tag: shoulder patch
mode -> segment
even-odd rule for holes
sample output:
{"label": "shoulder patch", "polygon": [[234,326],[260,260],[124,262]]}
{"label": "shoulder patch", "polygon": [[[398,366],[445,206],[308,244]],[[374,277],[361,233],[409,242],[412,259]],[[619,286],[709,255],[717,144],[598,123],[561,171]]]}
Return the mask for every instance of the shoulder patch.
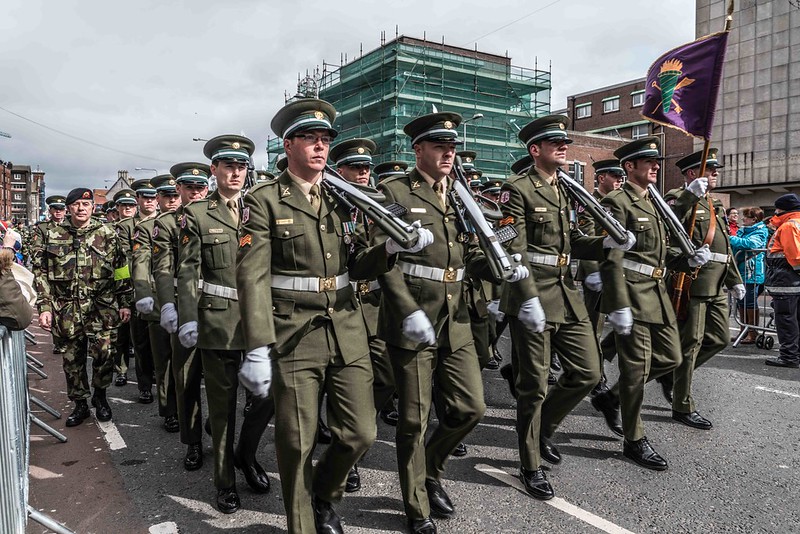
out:
{"label": "shoulder patch", "polygon": [[158,236],[159,232],[159,227],[156,225],[153,229],[152,233],[152,237],[155,238]]}
{"label": "shoulder patch", "polygon": [[510,191],[506,190],[502,190],[500,194],[498,201],[500,203],[507,203],[510,198]]}
{"label": "shoulder patch", "polygon": [[239,243],[239,247],[242,248],[246,246],[250,246],[252,243],[252,235],[248,233],[249,234],[245,234],[240,238]]}
{"label": "shoulder patch", "polygon": [[250,214],[250,210],[249,206],[243,208],[242,212],[241,223],[244,224],[248,222],[249,220]]}

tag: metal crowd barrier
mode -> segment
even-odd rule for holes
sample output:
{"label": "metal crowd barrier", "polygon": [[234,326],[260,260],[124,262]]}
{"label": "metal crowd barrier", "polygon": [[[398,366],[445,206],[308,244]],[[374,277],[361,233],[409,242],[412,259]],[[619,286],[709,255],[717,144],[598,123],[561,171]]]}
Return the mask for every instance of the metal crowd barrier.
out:
{"label": "metal crowd barrier", "polygon": [[[738,314],[738,302],[734,301],[732,305],[737,307],[737,312],[733,314],[735,321],[742,329],[731,345],[736,348],[751,331],[758,334],[755,341],[756,347],[769,350],[773,348],[775,341],[773,335],[777,335],[774,325],[774,311],[771,298],[764,289],[759,296],[755,290],[749,297],[755,301],[758,312],[754,321],[750,323]],[[745,258],[745,276],[750,278],[754,274],[756,262],[759,254],[765,254],[768,249],[753,249],[737,252],[737,257],[743,253]],[[767,271],[765,265],[763,271]]]}
{"label": "metal crowd barrier", "polygon": [[[25,346],[25,333],[20,331],[10,331],[0,325],[0,409],[0,533],[24,533],[28,517],[59,534],[74,534],[70,530],[44,514],[28,507],[29,473],[29,451],[30,423],[39,420],[30,412],[27,379],[27,371],[28,367]],[[39,421],[38,424],[55,435],[59,433]],[[50,413],[56,412],[48,406]],[[37,401],[42,405],[47,406],[41,401]]]}

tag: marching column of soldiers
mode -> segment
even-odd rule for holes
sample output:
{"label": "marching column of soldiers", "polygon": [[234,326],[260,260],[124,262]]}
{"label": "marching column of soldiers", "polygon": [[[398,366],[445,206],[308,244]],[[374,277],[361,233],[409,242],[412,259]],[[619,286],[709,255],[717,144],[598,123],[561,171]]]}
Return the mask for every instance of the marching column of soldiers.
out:
{"label": "marching column of soldiers", "polygon": [[[287,103],[271,120],[272,131],[282,139],[286,158],[279,161],[279,175],[252,172],[253,141],[238,135],[220,135],[204,144],[206,163],[186,162],[174,165],[167,174],[135,182],[103,206],[106,224],[95,218],[93,191],[81,187],[47,199],[51,219],[35,227],[29,245],[38,293],[39,324],[52,332],[56,352],[61,353],[73,410],[65,424],[75,427],[90,416],[89,398],[100,422],[112,419],[106,388],[127,385],[129,357],[134,354],[139,403],[157,402],[164,431],[178,433],[187,450],[182,463],[189,472],[204,466],[203,433],[211,436],[216,507],[231,514],[241,507],[236,469],[254,493],[270,492],[270,479],[257,460],[261,439],[271,419],[288,530],[293,533],[344,532],[334,504],[361,487],[357,466],[375,440],[378,418],[396,427],[397,468],[408,529],[414,533],[436,533],[434,518],[449,518],[459,511],[445,488],[447,458],[468,454],[465,443],[485,412],[481,371],[501,367],[496,340],[507,325],[512,341],[511,363],[501,369],[516,399],[520,481],[532,498],[550,500],[556,493],[541,466],[565,461],[556,445],[559,425],[587,394],[612,432],[623,438],[623,455],[648,470],[664,470],[669,466],[647,438],[641,416],[644,384],[656,378],[671,404],[673,420],[696,429],[711,430],[712,422],[698,413],[691,388],[695,370],[728,344],[726,289],[739,296],[745,291],[731,254],[722,204],[711,196],[722,164],[717,149],[694,153],[677,162],[687,184],[661,198],[654,185],[662,160],[658,138],[648,137],[624,144],[609,159],[593,163],[597,187],[590,202],[573,193],[562,170],[569,146],[566,117],[553,115],[534,120],[517,135],[528,151],[508,179],[480,181],[475,152],[458,152],[460,114],[439,112],[418,117],[404,126],[416,159],[413,168],[396,160],[373,166],[375,142],[358,138],[336,143],[335,107],[320,99],[306,98]],[[512,232],[497,252],[477,235],[483,229]],[[236,434],[238,384],[245,386],[247,400],[238,440]],[[608,386],[603,365],[617,356],[620,371],[618,383]],[[548,380],[555,353],[563,371],[554,384]],[[487,226],[481,225],[465,196],[485,210]],[[316,443],[330,443],[313,466]],[[205,381],[207,415],[204,420],[200,382]],[[689,244],[678,246],[682,234],[671,218],[688,234]],[[498,256],[507,260],[502,274],[495,269]],[[208,194],[210,176],[215,176],[218,189]],[[432,406],[437,423],[428,433]],[[580,260],[577,276],[573,277],[572,260]],[[90,385],[86,358],[93,358]]]}

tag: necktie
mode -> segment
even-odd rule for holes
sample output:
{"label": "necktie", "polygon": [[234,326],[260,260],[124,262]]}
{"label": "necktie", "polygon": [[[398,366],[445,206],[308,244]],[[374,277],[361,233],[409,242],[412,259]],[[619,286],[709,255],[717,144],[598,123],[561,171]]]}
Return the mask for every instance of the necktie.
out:
{"label": "necktie", "polygon": [[239,209],[237,201],[233,200],[228,200],[226,204],[235,223],[238,225],[239,219]]}
{"label": "necktie", "polygon": [[310,189],[309,193],[311,206],[318,214],[321,204],[319,184],[313,184]]}
{"label": "necktie", "polygon": [[442,208],[442,209],[446,209],[446,206],[444,198],[444,187],[441,181],[438,181],[433,184],[433,189]]}

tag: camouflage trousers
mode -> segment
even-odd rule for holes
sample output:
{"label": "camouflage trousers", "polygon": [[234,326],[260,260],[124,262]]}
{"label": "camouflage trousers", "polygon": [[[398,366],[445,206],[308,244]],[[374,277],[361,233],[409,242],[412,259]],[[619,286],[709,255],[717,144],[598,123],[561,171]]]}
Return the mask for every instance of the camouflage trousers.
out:
{"label": "camouflage trousers", "polygon": [[67,393],[70,400],[88,399],[90,395],[87,365],[87,357],[92,357],[92,386],[95,390],[108,388],[112,380],[114,368],[114,363],[112,353],[112,330],[108,330],[95,333],[80,335],[71,339],[54,338],[54,343],[58,344],[64,348],[63,359],[63,365],[67,386]]}

